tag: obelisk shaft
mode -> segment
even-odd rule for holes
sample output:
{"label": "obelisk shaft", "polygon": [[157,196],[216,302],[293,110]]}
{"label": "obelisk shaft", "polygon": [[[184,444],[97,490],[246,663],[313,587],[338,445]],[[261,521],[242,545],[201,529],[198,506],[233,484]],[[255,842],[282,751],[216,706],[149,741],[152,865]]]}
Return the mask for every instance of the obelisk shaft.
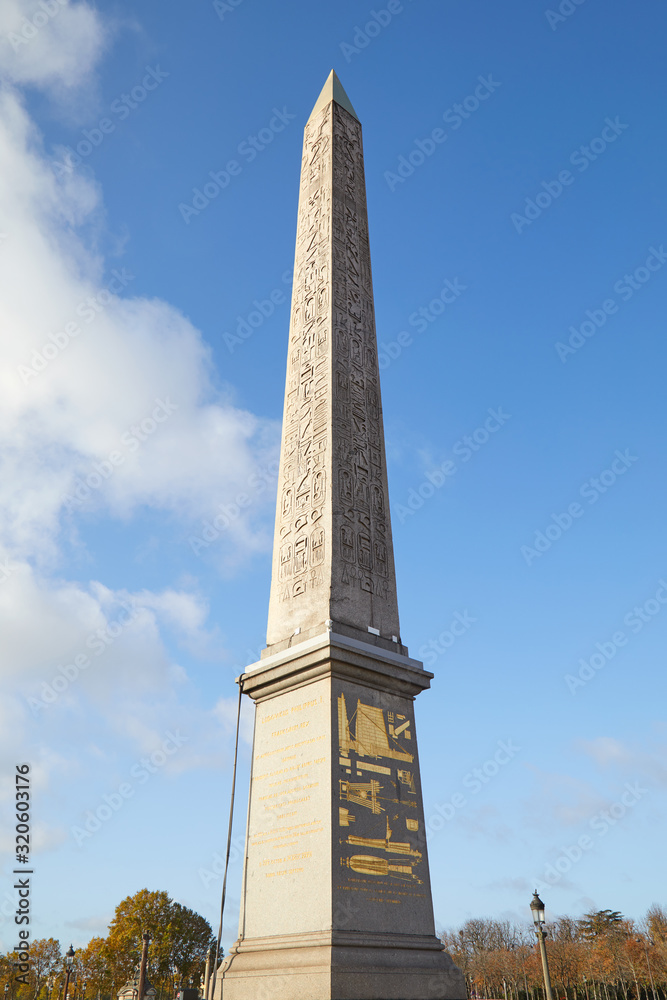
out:
{"label": "obelisk shaft", "polygon": [[238,681],[256,704],[245,858],[238,937],[221,968],[216,1000],[464,1000],[465,982],[435,935],[413,701],[433,678],[400,642],[382,424],[360,124],[337,78],[332,72],[305,129],[267,649]]}
{"label": "obelisk shaft", "polygon": [[282,443],[267,646],[321,631],[327,621],[368,634],[370,628],[387,640],[400,641],[383,432],[366,203],[361,126],[337,81],[329,80],[333,100],[318,100],[304,133]]}

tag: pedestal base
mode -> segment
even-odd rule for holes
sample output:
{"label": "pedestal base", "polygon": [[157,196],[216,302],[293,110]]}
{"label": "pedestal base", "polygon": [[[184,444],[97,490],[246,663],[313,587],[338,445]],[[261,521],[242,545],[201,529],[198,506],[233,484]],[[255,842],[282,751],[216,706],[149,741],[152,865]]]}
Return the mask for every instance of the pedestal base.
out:
{"label": "pedestal base", "polygon": [[335,932],[275,936],[236,941],[218,974],[214,1000],[466,1000],[465,978],[435,937],[417,935],[353,933]]}

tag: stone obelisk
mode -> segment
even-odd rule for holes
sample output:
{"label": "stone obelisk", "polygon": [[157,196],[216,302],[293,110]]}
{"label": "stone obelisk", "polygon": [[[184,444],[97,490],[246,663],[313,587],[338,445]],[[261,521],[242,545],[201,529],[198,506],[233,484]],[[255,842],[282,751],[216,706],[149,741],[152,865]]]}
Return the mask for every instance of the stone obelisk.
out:
{"label": "stone obelisk", "polygon": [[432,675],[408,654],[400,639],[380,394],[360,121],[333,70],[307,122],[304,136],[267,643],[261,659],[242,676],[243,690],[257,703],[239,937],[218,974],[217,996],[227,1000],[432,1000],[465,998],[464,980],[435,935],[413,707],[414,696],[429,686]]}

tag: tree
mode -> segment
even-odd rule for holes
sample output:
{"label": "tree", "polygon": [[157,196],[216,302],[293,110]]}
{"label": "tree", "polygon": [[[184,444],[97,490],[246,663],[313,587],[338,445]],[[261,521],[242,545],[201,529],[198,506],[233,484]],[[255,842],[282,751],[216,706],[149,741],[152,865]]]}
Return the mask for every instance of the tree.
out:
{"label": "tree", "polygon": [[599,936],[623,932],[623,925],[624,919],[622,914],[618,911],[607,910],[593,911],[588,913],[578,922],[582,934],[585,938],[590,939]]}
{"label": "tree", "polygon": [[28,949],[29,955],[28,965],[30,969],[24,974],[27,982],[19,982],[16,978],[16,973],[11,963],[18,960],[17,952],[10,953],[7,957],[8,964],[12,971],[11,975],[14,985],[14,997],[18,1000],[37,1000],[43,989],[48,997],[48,979],[62,971],[62,960],[59,942],[52,938],[47,939],[37,939],[31,942]]}
{"label": "tree", "polygon": [[123,983],[114,981],[114,969],[110,958],[107,940],[100,937],[94,937],[85,947],[77,952],[75,961],[77,978],[81,979],[86,985],[86,994],[89,1000],[96,1000],[103,997],[110,997],[114,995]]}
{"label": "tree", "polygon": [[198,980],[202,965],[205,964],[207,953],[213,941],[212,931],[208,921],[192,910],[178,903],[174,903],[174,933],[172,941],[172,960],[179,972],[182,982],[190,982],[194,985],[198,985]]}
{"label": "tree", "polygon": [[145,889],[123,900],[117,907],[110,925],[107,943],[107,957],[118,986],[132,975],[139,963],[141,954],[142,932],[147,931],[151,937],[148,975],[155,987],[162,986],[170,996],[174,973],[177,973],[181,982],[188,980],[198,983],[212,939],[212,930],[207,921],[198,914],[174,901],[163,891],[150,892]]}

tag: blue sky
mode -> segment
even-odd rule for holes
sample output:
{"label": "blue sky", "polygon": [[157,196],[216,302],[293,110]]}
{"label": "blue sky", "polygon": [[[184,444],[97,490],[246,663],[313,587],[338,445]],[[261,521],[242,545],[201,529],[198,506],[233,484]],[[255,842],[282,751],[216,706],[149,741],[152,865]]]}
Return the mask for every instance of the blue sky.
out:
{"label": "blue sky", "polygon": [[[117,901],[143,887],[165,890],[216,924],[221,883],[213,868],[224,847],[236,696],[233,679],[264,645],[302,128],[333,65],[362,121],[392,515],[403,639],[436,675],[417,707],[436,922],[442,928],[482,914],[524,920],[536,885],[552,914],[610,907],[637,918],[662,895],[653,860],[662,853],[667,775],[664,662],[667,604],[664,516],[664,310],[667,275],[663,45],[667,14],[657,2],[630,11],[619,2],[484,5],[474,0],[279,5],[257,0],[229,3],[46,3],[6,0],[0,19],[0,269],[3,352],[0,601],[4,837],[0,939],[12,944],[13,765],[32,763],[35,828],[34,933],[81,945],[106,928]],[[226,945],[235,938],[240,881],[239,849],[235,851],[225,929]],[[245,707],[240,790],[247,790],[251,712]],[[244,833],[242,794],[234,844]]]}

